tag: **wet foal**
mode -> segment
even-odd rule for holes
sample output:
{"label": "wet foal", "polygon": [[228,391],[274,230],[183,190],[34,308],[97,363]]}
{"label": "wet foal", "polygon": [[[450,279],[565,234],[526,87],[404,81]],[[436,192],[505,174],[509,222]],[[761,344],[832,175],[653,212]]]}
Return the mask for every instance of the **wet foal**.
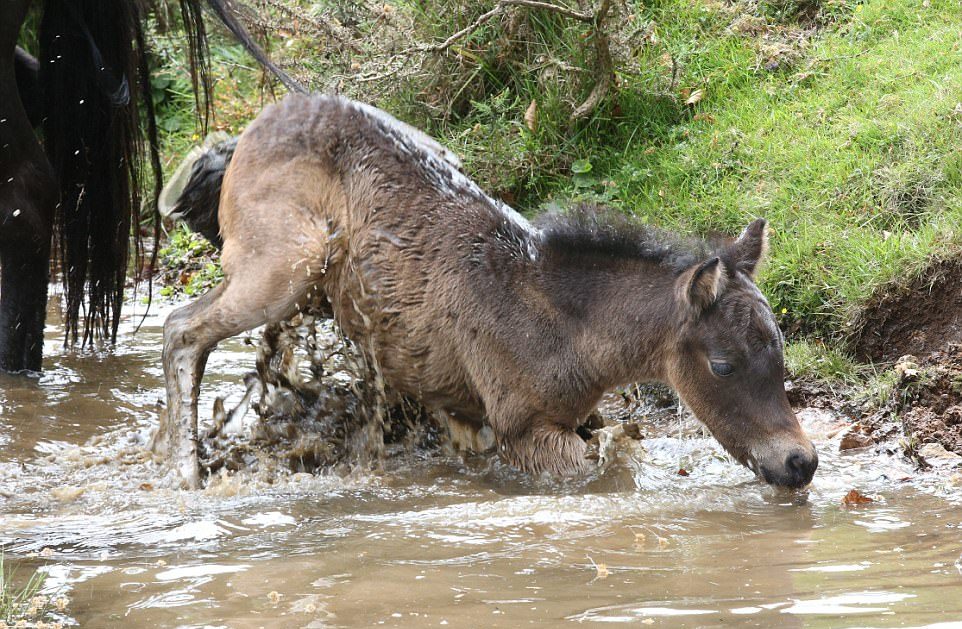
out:
{"label": "wet foal", "polygon": [[623,383],[652,380],[671,384],[728,451],[770,483],[798,488],[811,481],[818,459],[789,405],[783,388],[782,337],[768,304],[752,280],[765,248],[765,222],[755,220],[738,239],[717,246],[674,238],[583,210],[532,225],[506,205],[489,197],[456,169],[457,162],[433,141],[380,111],[342,98],[293,96],[266,109],[241,137],[224,176],[219,208],[200,209],[217,216],[223,243],[223,283],[193,303],[172,313],[165,326],[164,362],[169,414],[155,444],[172,460],[187,486],[198,486],[197,395],[207,355],[220,340],[262,324],[282,320],[320,300],[348,335],[367,351],[389,385],[462,423],[491,426],[502,458],[525,471],[563,475],[586,471],[585,444],[575,431],[606,390]]}

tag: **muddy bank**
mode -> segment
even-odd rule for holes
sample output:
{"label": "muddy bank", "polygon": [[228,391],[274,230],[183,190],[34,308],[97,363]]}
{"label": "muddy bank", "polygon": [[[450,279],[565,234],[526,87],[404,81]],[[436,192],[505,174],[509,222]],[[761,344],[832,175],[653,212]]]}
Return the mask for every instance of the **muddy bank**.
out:
{"label": "muddy bank", "polygon": [[858,316],[851,327],[856,331],[851,340],[851,345],[856,356],[861,360],[891,363],[905,355],[925,357],[944,348],[950,343],[962,343],[962,257],[951,257],[934,263],[916,278],[896,285],[883,287]]}
{"label": "muddy bank", "polygon": [[860,385],[845,385],[838,388],[804,382],[798,383],[790,393],[794,404],[840,409],[856,421],[846,445],[850,447],[863,447],[888,440],[897,441],[901,451],[922,466],[930,465],[934,459],[954,461],[947,453],[962,455],[962,257],[955,255],[935,260],[917,276],[880,287],[851,323],[848,345],[855,357],[866,365],[876,365],[876,377],[865,377]]}
{"label": "muddy bank", "polygon": [[884,418],[888,416],[900,421],[905,434],[909,440],[906,446],[909,454],[916,456],[924,463],[933,463],[925,458],[938,458],[939,448],[928,447],[933,445],[940,446],[950,452],[962,455],[962,344],[950,344],[945,349],[920,360],[907,356],[896,365],[896,372],[899,379],[886,404],[878,414]]}
{"label": "muddy bank", "polygon": [[901,357],[890,370],[881,373],[867,385],[833,388],[823,383],[801,381],[787,383],[789,398],[795,408],[823,409],[844,419],[835,428],[841,450],[868,448],[882,449],[904,456],[920,468],[939,467],[955,467],[962,463],[962,343],[949,343],[940,351],[936,351],[923,358],[907,355]]}

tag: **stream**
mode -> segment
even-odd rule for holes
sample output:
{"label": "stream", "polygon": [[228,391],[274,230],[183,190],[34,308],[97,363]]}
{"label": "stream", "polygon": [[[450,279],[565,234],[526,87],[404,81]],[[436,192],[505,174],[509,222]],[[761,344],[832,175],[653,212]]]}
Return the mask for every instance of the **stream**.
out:
{"label": "stream", "polygon": [[[828,429],[832,414],[805,408],[799,412],[819,451],[821,465],[807,494],[784,494],[765,486],[727,457],[710,437],[667,434],[623,445],[614,469],[585,484],[528,480],[490,459],[417,457],[386,472],[353,473],[347,476],[282,473],[217,478],[202,492],[166,488],[145,449],[164,400],[161,357],[162,321],[173,305],[155,304],[135,335],[145,306],[130,304],[117,346],[109,351],[64,351],[55,309],[51,310],[44,372],[38,379],[0,375],[0,550],[21,581],[38,568],[46,574],[45,591],[70,598],[61,618],[67,625],[153,627],[554,626],[619,622],[670,627],[962,627],[962,474],[951,468],[920,473],[900,457],[875,448],[840,453]],[[242,376],[254,367],[254,347],[242,337],[225,342],[211,355],[202,389],[200,417],[210,417],[215,396],[226,396],[228,408],[243,396]],[[873,499],[872,503],[846,507],[841,499],[853,488]]]}

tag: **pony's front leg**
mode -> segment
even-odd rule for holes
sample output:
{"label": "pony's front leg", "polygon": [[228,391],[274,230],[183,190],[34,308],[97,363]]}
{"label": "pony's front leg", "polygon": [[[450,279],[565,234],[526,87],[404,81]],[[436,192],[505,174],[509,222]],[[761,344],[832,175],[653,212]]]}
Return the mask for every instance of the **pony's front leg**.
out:
{"label": "pony's front leg", "polygon": [[537,474],[546,473],[556,476],[576,476],[586,473],[591,467],[591,462],[586,458],[587,446],[585,442],[569,424],[556,422],[549,419],[535,419],[525,422],[524,426],[513,425],[509,422],[492,421],[492,426],[497,440],[499,453],[506,462],[528,473]]}

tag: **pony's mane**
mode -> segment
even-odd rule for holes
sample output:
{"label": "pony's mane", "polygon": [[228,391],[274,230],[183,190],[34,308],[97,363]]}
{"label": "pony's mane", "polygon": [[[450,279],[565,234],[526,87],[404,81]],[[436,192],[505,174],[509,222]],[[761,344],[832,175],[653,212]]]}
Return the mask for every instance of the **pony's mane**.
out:
{"label": "pony's mane", "polygon": [[582,204],[564,212],[550,212],[539,216],[535,223],[541,231],[543,248],[547,253],[569,257],[604,258],[615,260],[639,260],[665,265],[677,271],[683,270],[696,262],[722,253],[723,243],[701,239],[681,237],[668,231],[650,226],[630,217],[623,213],[606,207]]}

